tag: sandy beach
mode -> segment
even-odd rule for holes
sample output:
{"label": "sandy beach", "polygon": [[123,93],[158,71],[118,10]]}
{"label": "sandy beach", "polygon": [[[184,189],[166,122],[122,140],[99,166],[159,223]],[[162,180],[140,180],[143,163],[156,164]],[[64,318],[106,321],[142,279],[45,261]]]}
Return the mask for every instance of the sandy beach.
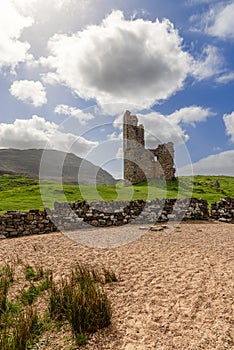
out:
{"label": "sandy beach", "polygon": [[[116,350],[215,350],[234,349],[234,226],[230,224],[216,223],[183,223],[173,229],[156,232],[145,230],[140,230],[138,226],[126,226],[115,228],[95,230],[95,236],[102,247],[102,236],[119,234],[123,236],[128,234],[133,237],[132,242],[128,244],[104,248],[99,248],[96,242],[90,246],[80,239],[90,233],[89,242],[92,238],[92,232],[69,233],[69,237],[80,237],[75,241],[60,233],[9,239],[0,241],[0,257],[1,265],[6,261],[10,261],[17,256],[25,262],[33,265],[37,264],[53,270],[56,279],[68,274],[74,264],[78,262],[96,266],[104,265],[115,270],[119,278],[118,282],[104,285],[112,304],[113,314],[111,326],[91,336],[88,344],[81,348],[89,350],[99,349]],[[35,349],[63,350],[74,349],[68,331],[62,328],[57,332],[44,334],[40,342]]]}

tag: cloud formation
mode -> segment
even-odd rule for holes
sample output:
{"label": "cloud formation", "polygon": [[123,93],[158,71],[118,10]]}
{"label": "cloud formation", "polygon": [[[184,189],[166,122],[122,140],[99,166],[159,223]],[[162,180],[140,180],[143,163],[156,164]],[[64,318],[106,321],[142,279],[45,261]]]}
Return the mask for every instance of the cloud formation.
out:
{"label": "cloud formation", "polygon": [[189,137],[183,129],[176,122],[172,121],[168,118],[161,114],[157,112],[153,112],[146,114],[137,114],[139,120],[139,124],[143,124],[145,129],[145,133],[146,145],[147,148],[155,148],[158,144],[165,143],[172,141],[176,145],[182,144],[182,143],[188,141]]}
{"label": "cloud formation", "polygon": [[85,113],[85,111],[83,111],[74,107],[68,106],[69,105],[59,104],[61,105],[57,105],[54,111],[56,114],[60,114],[73,117],[73,118],[77,119],[80,123],[80,124],[85,125],[89,120],[94,119],[94,116],[90,113]]}
{"label": "cloud formation", "polygon": [[44,62],[56,72],[58,80],[67,86],[83,99],[95,99],[99,104],[116,103],[136,104],[140,101],[143,106],[148,107],[162,99],[166,99],[182,88],[190,69],[191,58],[189,54],[182,49],[182,39],[169,20],[151,22],[139,19],[129,21],[125,19],[122,12],[116,10],[104,19],[100,25],[90,25],[85,29],[72,35],[59,34],[55,35],[49,40],[48,47],[50,55]]}
{"label": "cloud formation", "polygon": [[[146,144],[148,148],[153,148],[159,143],[166,143],[172,141],[176,145],[178,145],[188,141],[189,137],[185,129],[185,125],[191,125],[195,128],[195,124],[201,122],[205,122],[207,118],[211,117],[215,115],[209,108],[205,108],[198,106],[188,106],[190,107],[185,107],[178,110],[169,115],[164,115],[158,112],[152,112],[144,114],[136,113],[140,123],[144,124],[146,140]],[[113,126],[118,129],[122,129],[123,116],[121,115],[114,120]],[[119,137],[114,132],[113,134],[115,138]]]}
{"label": "cloud formation", "polygon": [[34,26],[24,31],[23,35],[24,39],[31,43],[31,52],[37,57],[46,54],[47,43],[48,39],[56,33],[72,33],[82,29],[84,26],[97,22],[98,18],[102,18],[107,11],[111,11],[114,5],[112,0],[110,3],[105,0],[51,0],[47,1],[43,0],[11,0],[19,13],[24,16],[28,16],[34,19]]}
{"label": "cloud formation", "polygon": [[70,133],[65,133],[58,130],[58,125],[54,123],[46,121],[44,118],[35,115],[28,119],[16,119],[13,124],[0,123],[0,148],[15,148],[19,149],[40,148],[54,149],[74,153],[80,156],[86,155],[88,151],[97,145],[97,143],[89,141],[82,137],[79,137]]}
{"label": "cloud formation", "polygon": [[211,8],[209,12],[206,16],[205,18],[206,22],[206,27],[205,29],[206,33],[223,39],[229,39],[233,40],[234,38],[234,28],[233,24],[234,12],[234,2],[232,1],[231,1],[227,3],[222,3],[216,6]]}
{"label": "cloud formation", "polygon": [[226,72],[218,77],[216,78],[216,82],[223,84],[226,84],[232,81],[234,81],[234,72],[230,71],[232,72]]}
{"label": "cloud formation", "polygon": [[181,123],[185,124],[189,124],[195,127],[195,123],[200,122],[204,122],[206,121],[208,117],[214,116],[215,114],[216,113],[212,112],[210,108],[203,108],[199,106],[192,106],[188,107],[185,107],[178,110],[168,116],[168,119],[172,122],[176,123],[177,124]]}
{"label": "cloud formation", "polygon": [[29,56],[28,51],[30,47],[29,43],[21,41],[20,38],[23,29],[28,27],[32,25],[33,19],[29,17],[26,17],[18,13],[18,12],[12,4],[10,0],[2,0],[0,3],[0,44],[0,72],[3,66],[9,67],[13,70],[18,63],[26,61]]}
{"label": "cloud formation", "polygon": [[227,135],[231,137],[231,140],[234,144],[234,110],[232,113],[228,115],[229,114],[225,114],[223,117],[224,122],[226,127],[226,131]]}
{"label": "cloud formation", "polygon": [[217,47],[210,45],[209,45],[204,48],[200,57],[196,60],[194,60],[193,67],[193,69],[192,67],[194,77],[199,81],[202,80],[215,76],[216,76],[224,72],[224,66],[225,64],[224,59],[220,52],[220,51]]}
{"label": "cloud formation", "polygon": [[[192,165],[193,169],[193,174],[196,175],[217,175],[234,176],[234,150],[230,150],[228,151],[223,152],[213,155],[211,155],[207,157],[200,160]],[[179,169],[180,176],[181,175],[191,175],[191,165],[190,165]]]}
{"label": "cloud formation", "polygon": [[22,80],[18,81],[14,81],[9,90],[12,95],[21,101],[30,103],[34,105],[35,107],[39,107],[47,103],[46,92],[45,88],[42,84],[42,83],[38,81],[26,80]]}

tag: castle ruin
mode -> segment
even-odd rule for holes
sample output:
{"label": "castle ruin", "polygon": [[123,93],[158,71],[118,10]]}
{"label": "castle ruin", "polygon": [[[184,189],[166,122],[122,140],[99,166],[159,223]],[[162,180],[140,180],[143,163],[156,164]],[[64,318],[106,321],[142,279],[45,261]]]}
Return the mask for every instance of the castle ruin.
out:
{"label": "castle ruin", "polygon": [[175,175],[174,160],[174,146],[172,142],[169,142],[165,144],[160,144],[156,149],[145,149],[145,142],[144,127],[142,124],[138,125],[138,119],[135,115],[131,115],[130,111],[126,111],[124,115],[123,126],[123,143],[124,165],[124,179],[131,182],[133,185],[153,178],[169,180],[173,180]]}

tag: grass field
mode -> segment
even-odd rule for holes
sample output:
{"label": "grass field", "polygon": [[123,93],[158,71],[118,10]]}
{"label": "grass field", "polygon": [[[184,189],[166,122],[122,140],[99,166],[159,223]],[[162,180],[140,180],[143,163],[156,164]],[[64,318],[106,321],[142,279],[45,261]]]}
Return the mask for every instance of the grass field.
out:
{"label": "grass field", "polygon": [[[54,201],[77,201],[85,199],[87,202],[99,200],[120,200],[143,199],[168,198],[185,197],[195,197],[205,199],[210,203],[218,200],[223,197],[227,196],[234,197],[234,177],[220,176],[205,176],[181,177],[173,181],[153,180],[148,183],[142,183],[137,185],[126,187],[121,183],[114,185],[83,186],[67,185],[59,185],[58,183],[45,181],[39,186],[39,181],[21,176],[11,175],[2,175],[0,178],[0,213],[10,210],[20,210],[25,211],[31,209],[42,209],[46,206],[53,208]],[[219,181],[220,187],[216,188],[213,184],[215,180]]]}

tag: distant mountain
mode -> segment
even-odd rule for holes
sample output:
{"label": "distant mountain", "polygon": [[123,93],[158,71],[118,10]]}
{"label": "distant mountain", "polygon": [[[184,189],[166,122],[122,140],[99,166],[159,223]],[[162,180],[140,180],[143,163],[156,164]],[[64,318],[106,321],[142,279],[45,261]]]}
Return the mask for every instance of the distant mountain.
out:
{"label": "distant mountain", "polygon": [[94,184],[115,184],[117,181],[108,172],[97,166],[73,154],[54,150],[32,149],[23,150],[13,149],[0,149],[0,175],[5,174],[18,174],[27,176],[33,178],[39,178],[39,170],[40,172],[40,178],[51,180],[60,181],[61,177],[60,175],[62,172],[63,183],[70,184],[85,184],[89,185]]}

